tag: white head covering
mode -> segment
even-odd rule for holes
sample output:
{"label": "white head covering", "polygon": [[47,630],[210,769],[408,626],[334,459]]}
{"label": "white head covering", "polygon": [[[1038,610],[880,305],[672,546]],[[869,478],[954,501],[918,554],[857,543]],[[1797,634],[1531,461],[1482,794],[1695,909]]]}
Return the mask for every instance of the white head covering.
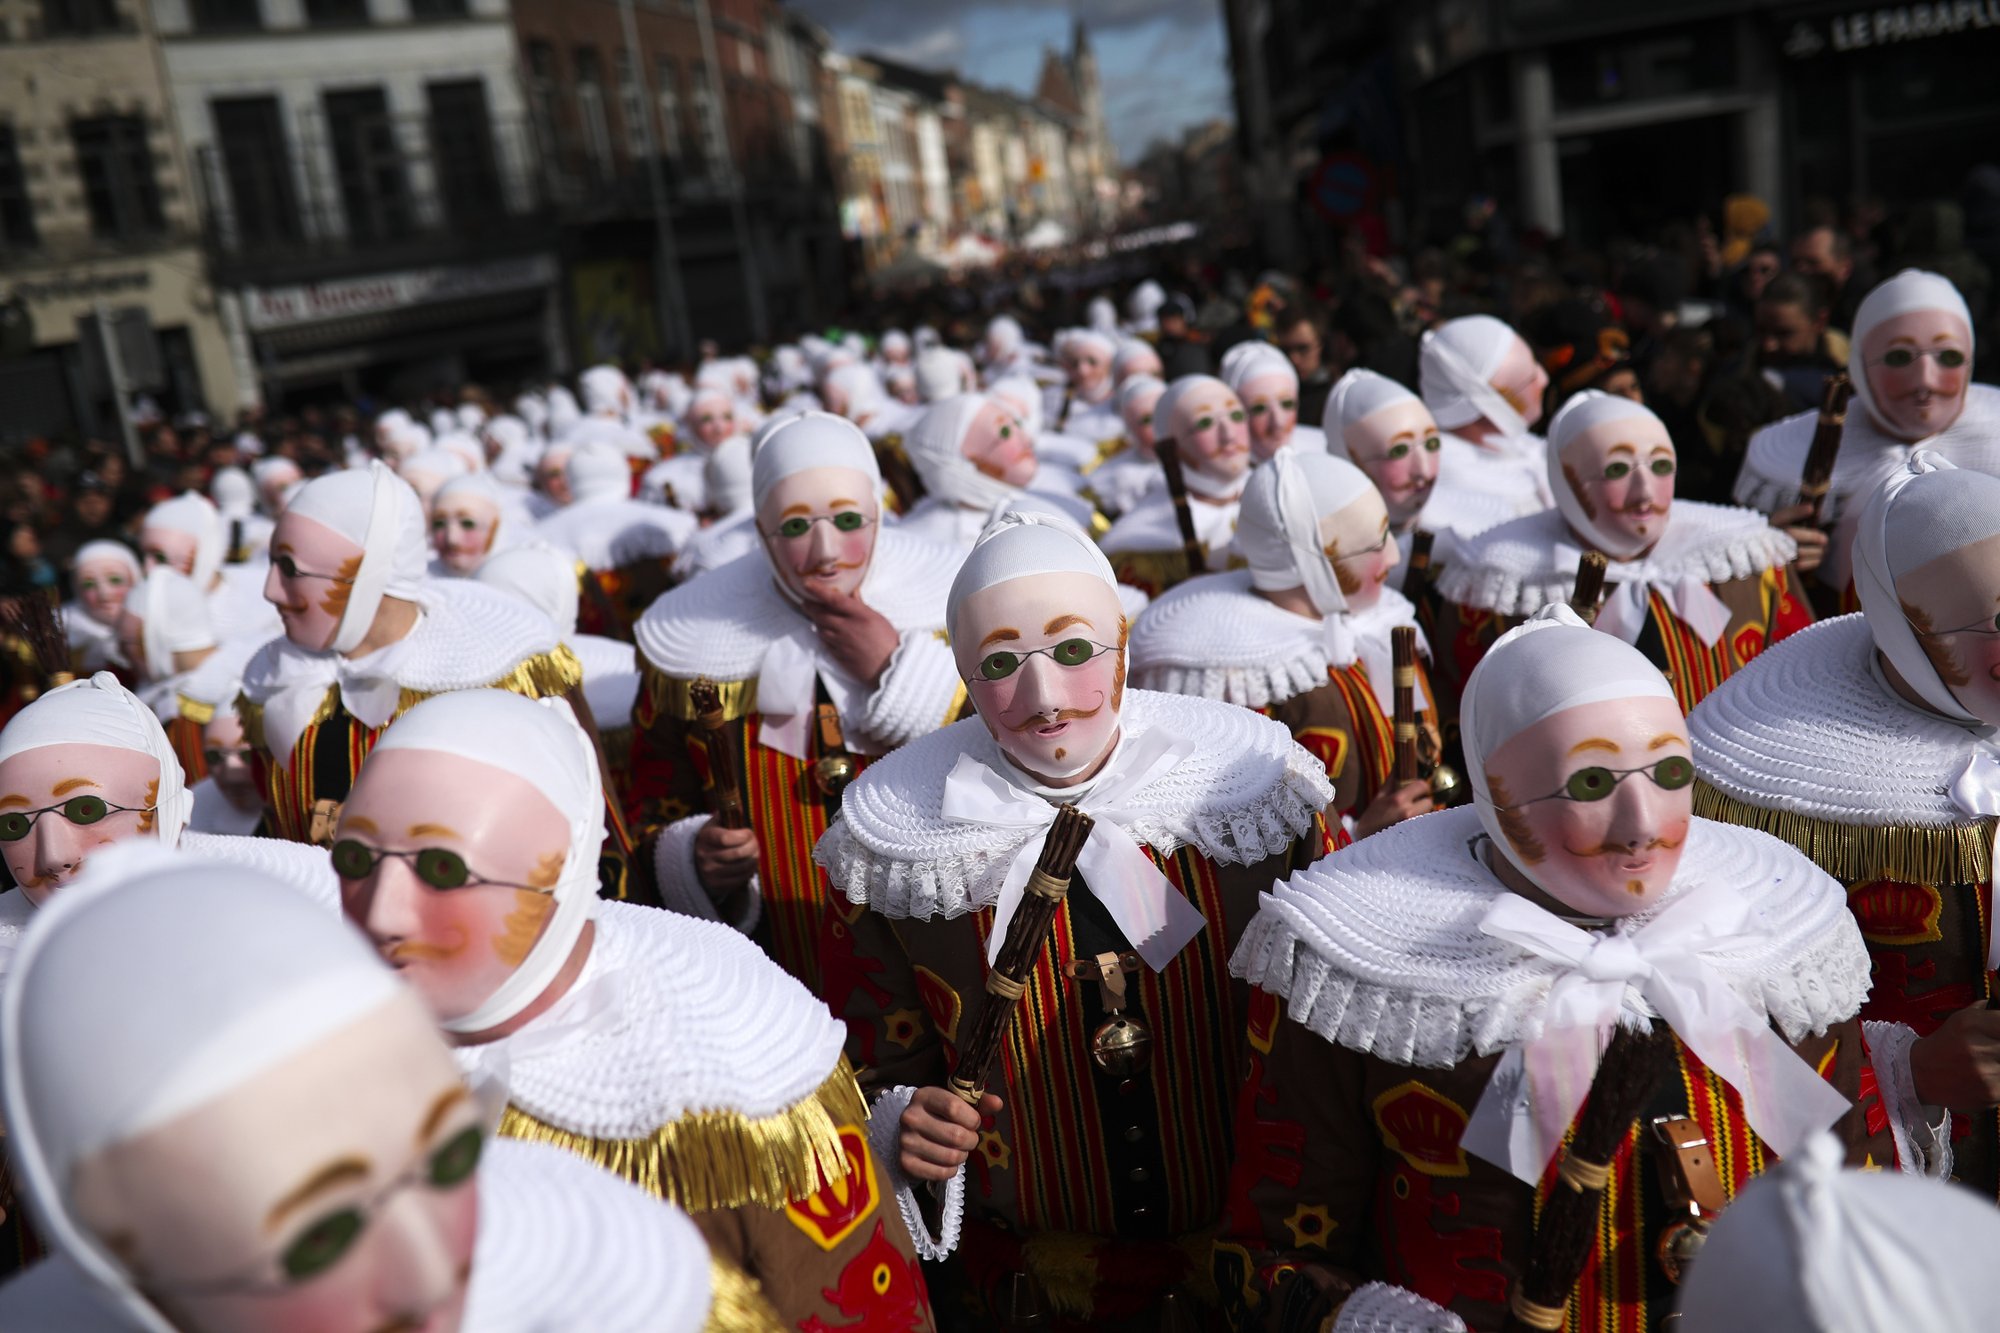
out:
{"label": "white head covering", "polygon": [[888,406],[888,398],[880,380],[872,367],[859,362],[850,362],[834,370],[827,378],[826,383],[829,388],[838,388],[847,394],[848,400],[845,416],[856,422],[865,421],[877,415]]}
{"label": "white head covering", "polygon": [[1249,564],[1253,586],[1270,592],[1303,586],[1314,608],[1324,617],[1346,612],[1348,607],[1320,538],[1320,521],[1375,489],[1364,473],[1350,462],[1322,454],[1297,455],[1285,450],[1252,472],[1243,492],[1236,536],[1237,547]]}
{"label": "white head covering", "polygon": [[1006,359],[1021,349],[1025,342],[1025,334],[1019,322],[1009,315],[999,315],[989,320],[984,333],[983,343],[991,350],[995,360]]}
{"label": "white head covering", "polygon": [[458,405],[455,414],[460,429],[467,432],[477,432],[487,419],[487,414],[483,408],[475,403],[466,402]]}
{"label": "white head covering", "polygon": [[364,468],[339,472],[308,481],[291,501],[287,511],[320,522],[361,547],[364,553],[330,649],[338,653],[349,653],[367,636],[384,596],[415,601],[430,563],[423,506],[414,490],[379,460]]}
{"label": "white head covering", "polygon": [[259,494],[259,504],[263,507],[263,492],[275,486],[281,487],[292,483],[303,477],[302,471],[296,462],[283,456],[268,456],[257,460],[252,464],[251,475]]}
{"label": "white head covering", "polygon": [[[1118,389],[1115,402],[1122,422],[1125,418],[1131,403],[1144,393],[1150,391],[1158,391],[1163,394],[1166,387],[1165,383],[1157,377],[1149,374],[1139,374],[1125,379]],[[1155,422],[1157,427],[1157,400],[1155,406]]]}
{"label": "white head covering", "polygon": [[1252,340],[1236,344],[1224,354],[1220,368],[1222,380],[1241,396],[1244,386],[1253,380],[1264,376],[1277,375],[1288,380],[1296,393],[1298,385],[1297,371],[1287,356],[1277,348],[1268,343]]}
{"label": "white head covering", "polygon": [[254,870],[171,855],[156,848],[119,846],[98,853],[77,883],[39,908],[9,971],[0,1014],[0,1083],[10,1155],[44,1236],[141,1329],[172,1333],[175,1326],[146,1299],[115,1253],[76,1218],[71,1193],[76,1168],[95,1154],[194,1111],[360,1020],[406,992],[358,933],[305,896]]}
{"label": "white head covering", "polygon": [[[1195,392],[1207,389],[1220,389],[1234,394],[1227,384],[1213,376],[1197,374],[1178,377],[1169,384],[1154,408],[1154,429],[1157,440],[1175,439],[1175,417],[1182,401]],[[1234,492],[1241,484],[1240,480],[1221,481],[1210,477],[1190,459],[1183,457],[1183,478],[1190,491],[1208,495],[1224,495]]]}
{"label": "white head covering", "polygon": [[993,382],[987,390],[989,396],[998,395],[1017,408],[1020,419],[1032,438],[1039,439],[1044,423],[1044,395],[1041,385],[1030,375],[1016,374],[1001,377]]}
{"label": "white head covering", "polygon": [[1405,401],[1421,401],[1417,396],[1397,381],[1370,370],[1358,367],[1348,371],[1332,387],[1324,410],[1322,423],[1329,453],[1344,458],[1351,458],[1344,431],[1378,411]]}
{"label": "white head covering", "polygon": [[505,486],[526,490],[531,484],[534,465],[539,453],[539,448],[528,425],[517,416],[501,415],[490,419],[483,428],[485,437],[497,447],[497,452],[488,469],[496,480]]}
{"label": "white head covering", "polygon": [[997,400],[982,394],[958,394],[931,405],[905,436],[905,449],[927,493],[952,504],[987,511],[1018,494],[1019,490],[982,472],[961,452],[965,438],[979,413]]}
{"label": "white head covering", "polygon": [[[1962,723],[1985,725],[1959,702],[1935,669],[1904,612],[1896,588],[1897,577],[1939,557],[2000,532],[2000,477],[1958,468],[1938,454],[1921,448],[1885,483],[1861,513],[1855,543],[1854,578],[1859,601],[1877,646],[1931,710]],[[1939,631],[1958,627],[1934,626]]]}
{"label": "white head covering", "polygon": [[898,352],[909,353],[912,345],[909,335],[898,329],[890,329],[883,334],[879,344],[884,354]]}
{"label": "white head covering", "polygon": [[197,587],[206,590],[212,586],[226,554],[226,532],[220,513],[207,498],[193,492],[187,492],[154,506],[145,516],[141,528],[158,528],[190,534],[196,539],[196,549],[190,574]]}
{"label": "white head covering", "polygon": [[1875,402],[1869,383],[1864,346],[1868,333],[1887,320],[1908,313],[1933,310],[1949,313],[1962,322],[1966,330],[1968,358],[1974,350],[1974,325],[1964,297],[1948,279],[1938,274],[1916,269],[1905,269],[1872,289],[1858,307],[1854,321],[1847,370],[1856,396],[1878,426],[1888,429]]}
{"label": "white head covering", "polygon": [[632,472],[625,453],[614,445],[601,441],[592,441],[577,446],[570,454],[565,465],[565,472],[573,503],[631,498]]}
{"label": "white head covering", "polygon": [[547,397],[547,417],[546,421],[547,437],[551,441],[563,438],[582,420],[582,411],[574,395],[565,386],[555,385],[550,388]]}
{"label": "white head covering", "polygon": [[1117,345],[1115,340],[1108,332],[1095,328],[1067,330],[1057,341],[1056,350],[1059,357],[1070,348],[1094,347],[1108,362],[1116,355]]}
{"label": "white head covering", "polygon": [[[502,690],[470,690],[437,695],[416,705],[382,736],[375,749],[438,752],[459,756],[525,778],[560,811],[571,827],[563,868],[552,893],[556,904],[540,936],[518,968],[470,1014],[442,1021],[445,1030],[462,1033],[483,1031],[516,1016],[543,993],[567,961],[579,935],[593,914],[599,886],[599,852],[605,836],[605,816],[596,751],[564,700],[533,700]],[[367,782],[366,766],[356,782]]]}
{"label": "white head covering", "polygon": [[508,519],[507,500],[500,484],[490,472],[480,471],[452,478],[444,483],[433,496],[432,505],[433,511],[446,500],[459,497],[477,497],[493,505],[497,515],[488,551],[496,552],[511,544],[514,538]]}
{"label": "white head covering", "polygon": [[177,846],[194,804],[180,765],[154,712],[106,671],[94,675],[50,690],[15,714],[0,733],[0,762],[27,751],[53,746],[91,744],[133,751],[153,758],[159,764],[159,784],[155,795],[157,839],[169,848]]}
{"label": "white head covering", "polygon": [[1097,577],[1115,591],[1119,585],[1107,557],[1078,526],[1062,516],[1036,509],[1005,509],[994,517],[980,535],[957,574],[948,595],[946,613],[948,632],[958,637],[956,617],[964,601],[976,592],[1019,578],[1052,573],[1081,573]]}
{"label": "white head covering", "polygon": [[439,447],[431,447],[403,459],[396,467],[397,474],[407,480],[418,475],[438,476],[440,482],[468,474],[470,470],[463,455],[457,452]]}
{"label": "white head covering", "polygon": [[704,465],[703,473],[709,509],[716,514],[728,514],[748,506],[752,500],[752,448],[749,438],[739,434],[723,441],[712,451]]}
{"label": "white head covering", "polygon": [[727,375],[701,382],[689,398],[681,415],[681,428],[698,447],[705,447],[694,434],[696,425],[695,418],[700,405],[705,400],[716,401],[734,411],[737,405],[737,399]]}
{"label": "white head covering", "polygon": [[542,542],[528,542],[494,554],[481,564],[474,576],[477,581],[516,595],[547,615],[565,641],[576,633],[580,595],[575,558]]}
{"label": "white head covering", "polygon": [[1664,433],[1665,428],[1654,413],[1642,405],[1624,397],[1586,389],[1567,400],[1550,423],[1546,459],[1548,483],[1564,519],[1574,531],[1584,536],[1592,547],[1614,557],[1627,558],[1638,555],[1657,539],[1639,539],[1603,527],[1588,515],[1570,483],[1562,460],[1563,449],[1581,434],[1600,425],[1625,420],[1650,421]]}
{"label": "white head covering", "polygon": [[1745,1186],[1716,1225],[1684,1280],[1678,1307],[1687,1329],[1715,1333],[1976,1333],[1990,1328],[2000,1299],[2000,1266],[1992,1261],[2000,1246],[2000,1214],[1990,1202],[1947,1182],[1891,1171],[1844,1170],[1842,1147],[1832,1135],[1822,1134]]}
{"label": "white head covering", "polygon": [[592,416],[614,416],[622,420],[631,408],[634,395],[629,380],[618,367],[606,364],[594,366],[583,372],[578,381],[585,411]]}
{"label": "white head covering", "polygon": [[1166,292],[1156,280],[1148,279],[1138,284],[1127,298],[1126,312],[1131,325],[1138,331],[1149,331],[1157,326],[1157,313],[1166,300]]}
{"label": "white head covering", "polygon": [[938,346],[927,349],[916,358],[915,369],[918,396],[923,402],[931,403],[960,392],[962,385],[962,369],[957,354],[948,348]]}
{"label": "white head covering", "polygon": [[94,562],[114,560],[124,565],[130,574],[134,587],[143,576],[144,572],[138,558],[128,546],[121,542],[105,540],[92,540],[79,548],[72,563],[72,570],[79,571],[86,565]]}
{"label": "white head covering", "polygon": [[437,437],[433,450],[452,455],[461,461],[465,473],[476,473],[484,471],[487,466],[484,446],[477,435],[467,430],[455,429]]}
{"label": "white head covering", "polygon": [[1506,323],[1485,314],[1456,318],[1422,336],[1419,368],[1420,390],[1438,425],[1448,430],[1469,426],[1484,417],[1508,437],[1523,434],[1528,425],[1490,382],[1518,336]]}
{"label": "white head covering", "polygon": [[861,430],[845,418],[821,411],[810,411],[782,420],[760,435],[753,448],[752,473],[753,503],[760,505],[773,486],[783,478],[817,468],[845,468],[860,472],[870,481],[871,494],[880,487],[880,476],[874,450]]}
{"label": "white head covering", "polygon": [[457,426],[457,418],[451,410],[438,406],[432,410],[429,416],[429,425],[431,433],[434,438],[456,430]]}
{"label": "white head covering", "polygon": [[[1133,373],[1133,364],[1143,357],[1150,357],[1153,362],[1159,363],[1158,353],[1147,343],[1138,339],[1126,339],[1120,343],[1111,363],[1111,372],[1114,382],[1122,385]],[[1147,372],[1147,377],[1152,377],[1151,372]]]}
{"label": "white head covering", "polygon": [[150,572],[129,596],[126,611],[143,621],[142,648],[148,678],[157,683],[174,675],[173,653],[215,648],[218,641],[211,623],[207,599],[189,578],[171,569],[158,568]]}
{"label": "white head covering", "polygon": [[249,474],[240,467],[219,468],[211,479],[209,490],[211,500],[225,519],[244,518],[255,511],[257,498],[256,488]]}
{"label": "white head covering", "polygon": [[1100,295],[1091,299],[1087,307],[1087,324],[1092,331],[1115,335],[1118,327],[1118,317],[1115,305],[1106,297]]}
{"label": "white head covering", "polygon": [[1567,606],[1553,603],[1497,639],[1468,680],[1461,703],[1462,740],[1479,819],[1497,849],[1524,875],[1539,885],[1534,870],[1520,860],[1501,828],[1486,779],[1486,759],[1503,744],[1535,724],[1566,709],[1607,700],[1658,698],[1674,701],[1672,690],[1658,669],[1635,648],[1613,636],[1590,628]]}

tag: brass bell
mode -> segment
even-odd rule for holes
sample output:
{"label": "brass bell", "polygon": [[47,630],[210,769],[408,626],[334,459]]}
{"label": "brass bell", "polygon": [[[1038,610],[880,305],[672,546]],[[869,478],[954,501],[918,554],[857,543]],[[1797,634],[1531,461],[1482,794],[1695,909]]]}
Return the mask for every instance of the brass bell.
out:
{"label": "brass bell", "polygon": [[1678,1285],[1683,1279],[1689,1266],[1697,1260],[1707,1238],[1710,1223],[1704,1218],[1692,1218],[1674,1223],[1663,1233],[1658,1246],[1658,1254],[1662,1269],[1670,1282]]}
{"label": "brass bell", "polygon": [[1439,807],[1448,807],[1462,804],[1466,797],[1463,779],[1456,769],[1447,764],[1439,764],[1432,770],[1428,780],[1433,800]]}
{"label": "brass bell", "polygon": [[1149,1027],[1122,1013],[1114,1013],[1095,1029],[1091,1038],[1091,1059],[1102,1071],[1114,1077],[1125,1078],[1134,1076],[1148,1066],[1153,1038]]}
{"label": "brass bell", "polygon": [[856,775],[857,770],[855,761],[849,754],[828,755],[815,761],[812,771],[814,784],[822,795],[829,798],[838,798]]}

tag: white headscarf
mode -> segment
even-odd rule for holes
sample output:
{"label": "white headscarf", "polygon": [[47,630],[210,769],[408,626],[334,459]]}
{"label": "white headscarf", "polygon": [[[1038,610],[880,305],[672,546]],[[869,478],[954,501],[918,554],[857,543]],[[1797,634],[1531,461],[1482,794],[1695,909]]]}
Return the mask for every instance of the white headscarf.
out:
{"label": "white headscarf", "polygon": [[845,416],[850,420],[859,423],[867,422],[881,413],[889,404],[889,400],[881,382],[872,367],[858,362],[851,362],[834,370],[826,379],[827,388],[838,388],[846,393],[848,400]]}
{"label": "white headscarf", "polygon": [[1147,332],[1157,327],[1157,313],[1167,300],[1166,292],[1156,280],[1148,279],[1138,284],[1127,298],[1126,311],[1129,322],[1136,331]]}
{"label": "white headscarf", "polygon": [[995,362],[1003,362],[1019,352],[1025,344],[1025,334],[1019,322],[1010,316],[1001,315],[993,317],[987,324],[982,342],[990,351]]}
{"label": "white headscarf", "polygon": [[303,475],[297,463],[283,456],[272,456],[258,459],[252,465],[251,474],[257,488],[259,505],[275,518],[274,506],[265,504],[264,493],[275,485],[281,489],[298,481]]}
{"label": "white headscarf", "polygon": [[1235,345],[1224,354],[1220,368],[1222,380],[1241,396],[1245,386],[1257,378],[1273,375],[1286,379],[1296,393],[1298,386],[1298,373],[1287,356],[1277,348],[1261,341],[1249,340]]}
{"label": "white headscarf", "polygon": [[1320,518],[1335,513],[1374,489],[1364,473],[1352,463],[1326,455],[1294,455],[1286,450],[1252,472],[1243,492],[1236,536],[1237,548],[1248,562],[1253,586],[1270,592],[1302,586],[1315,609],[1323,616],[1345,615],[1348,607],[1320,537]]}
{"label": "white headscarf", "polygon": [[412,488],[379,460],[364,468],[335,473],[307,482],[291,501],[287,511],[321,523],[362,548],[363,556],[330,649],[337,653],[349,653],[367,637],[384,596],[415,601],[430,561],[422,503]]}
{"label": "white headscarf", "polygon": [[924,403],[933,403],[960,392],[963,385],[962,367],[957,353],[948,348],[939,346],[927,349],[916,358],[915,369],[918,396]]}
{"label": "white headscarf", "polygon": [[1947,1182],[1890,1171],[1843,1169],[1843,1149],[1835,1137],[1823,1133],[1749,1183],[1719,1219],[1683,1282],[1678,1308],[1688,1329],[1716,1333],[1984,1333],[2000,1303],[2000,1266],[1992,1261],[2000,1246],[2000,1215],[1990,1202]]}
{"label": "white headscarf", "polygon": [[1322,423],[1329,453],[1339,457],[1352,459],[1345,431],[1379,410],[1407,401],[1422,401],[1398,381],[1358,366],[1348,371],[1332,386],[1323,414]]}
{"label": "white headscarf", "polygon": [[618,367],[606,364],[594,366],[584,371],[579,380],[584,409],[589,415],[613,417],[623,421],[633,405],[634,394],[629,380]]}
{"label": "white headscarf", "polygon": [[158,528],[190,534],[196,539],[196,550],[189,575],[200,589],[207,590],[213,585],[226,553],[226,532],[220,513],[207,498],[192,492],[187,492],[154,506],[143,519],[142,528]]}
{"label": "white headscarf", "polygon": [[517,416],[503,415],[490,419],[483,428],[484,436],[498,447],[488,469],[496,480],[504,486],[526,490],[532,483],[534,466],[539,454],[539,448],[528,425]]}
{"label": "white headscarf", "polygon": [[432,497],[432,511],[447,500],[458,497],[474,497],[484,500],[493,506],[497,513],[488,548],[489,553],[497,552],[512,544],[514,536],[508,517],[507,499],[498,480],[490,472],[480,471],[452,478],[444,483]]}
{"label": "white headscarf", "polygon": [[129,547],[121,542],[95,539],[79,548],[72,563],[72,571],[79,573],[85,566],[94,562],[115,560],[123,565],[128,573],[131,587],[135,588],[143,578],[145,573],[138,558]]}
{"label": "white headscarf", "polygon": [[484,445],[476,434],[468,430],[455,430],[436,437],[434,450],[459,458],[465,473],[483,472],[487,466]]}
{"label": "white headscarf", "polygon": [[173,656],[176,652],[197,651],[218,646],[209,614],[207,597],[186,576],[165,567],[153,569],[128,597],[127,612],[139,618],[143,623],[142,647],[147,675],[152,682],[164,681],[175,674]]}
{"label": "white headscarf", "polygon": [[1093,331],[1115,336],[1118,328],[1118,317],[1115,305],[1107,298],[1101,295],[1091,299],[1087,307],[1087,325]]}
{"label": "white headscarf", "polygon": [[[1131,403],[1145,392],[1156,390],[1163,394],[1167,385],[1157,377],[1149,374],[1130,376],[1119,386],[1115,401],[1122,422],[1125,418]],[[1158,420],[1156,399],[1155,410],[1156,438]]]}
{"label": "white headscarf", "polygon": [[[1143,357],[1149,358],[1156,364],[1159,360],[1158,354],[1149,344],[1137,339],[1126,339],[1120,343],[1111,363],[1111,373],[1114,382],[1122,387],[1123,383],[1133,375],[1133,364]],[[1146,372],[1148,378],[1153,377],[1151,372]]]}
{"label": "white headscarf", "polygon": [[718,515],[732,513],[749,505],[752,500],[752,447],[749,439],[739,434],[723,441],[711,452],[704,465],[703,476],[710,511]]}
{"label": "white headscarf", "polygon": [[1549,487],[1567,524],[1598,550],[1614,558],[1628,559],[1640,554],[1659,538],[1640,543],[1641,539],[1603,527],[1587,513],[1564,472],[1563,450],[1581,434],[1600,425],[1625,420],[1651,421],[1663,434],[1666,428],[1649,409],[1624,397],[1586,389],[1567,400],[1550,424],[1546,460]]}
{"label": "white headscarf", "polygon": [[1474,315],[1451,320],[1422,336],[1419,369],[1421,395],[1441,428],[1452,430],[1468,426],[1484,417],[1508,437],[1523,434],[1529,426],[1490,382],[1518,336],[1510,326],[1492,316]]}
{"label": "white headscarf", "polygon": [[474,576],[477,581],[513,594],[547,615],[565,641],[575,635],[579,609],[580,593],[575,558],[542,542],[528,542],[494,554],[480,565]]}
{"label": "white headscarf", "polygon": [[154,796],[157,839],[168,848],[177,846],[194,804],[181,767],[155,713],[107,672],[100,672],[49,691],[21,710],[0,731],[0,763],[26,751],[54,746],[93,744],[132,751],[153,758],[159,766],[159,784]]}
{"label": "white headscarf", "polygon": [[873,449],[865,435],[852,422],[830,413],[811,410],[783,420],[760,434],[754,445],[752,465],[752,501],[759,506],[772,487],[783,478],[816,468],[829,467],[852,469],[868,477],[872,495],[880,486],[879,469]]}
{"label": "white headscarf", "polygon": [[1055,573],[1080,573],[1097,577],[1115,592],[1119,584],[1107,558],[1079,527],[1064,517],[1036,509],[1007,510],[996,515],[983,531],[955,577],[947,599],[946,624],[954,639],[960,636],[956,617],[964,601],[976,592],[1019,578]]}
{"label": "white headscarf", "polygon": [[8,973],[0,1013],[0,1090],[11,1158],[43,1235],[98,1290],[147,1333],[174,1333],[175,1326],[145,1296],[114,1250],[82,1225],[72,1197],[76,1168],[101,1150],[138,1137],[215,1100],[392,1002],[415,1003],[356,931],[312,901],[253,869],[172,856],[155,848],[120,846],[97,853],[78,882],[39,908]]}
{"label": "white headscarf", "polygon": [[464,456],[456,451],[434,446],[403,459],[396,468],[397,474],[407,480],[418,475],[436,476],[441,482],[469,474],[470,469]]}
{"label": "white headscarf", "polygon": [[631,465],[627,461],[627,455],[610,443],[593,441],[576,446],[567,459],[565,470],[573,504],[630,498],[632,481]]}
{"label": "white headscarf", "polygon": [[1869,382],[1864,346],[1870,331],[1891,318],[1919,311],[1943,311],[1956,317],[1966,328],[1968,360],[1974,349],[1975,326],[1963,296],[1948,279],[1938,274],[1916,269],[1906,269],[1873,288],[1858,306],[1852,331],[1847,370],[1856,397],[1884,434],[1892,434],[1875,402]]}
{"label": "white headscarf", "polygon": [[1019,489],[983,473],[962,452],[964,440],[979,413],[997,400],[985,394],[958,394],[930,405],[905,437],[905,449],[927,493],[946,502],[985,512],[1019,494]]}
{"label": "white headscarf", "polygon": [[246,518],[256,510],[257,493],[251,475],[241,468],[232,466],[218,469],[211,480],[209,490],[211,499],[224,519]]}
{"label": "white headscarf", "polygon": [[1567,606],[1553,603],[1497,639],[1469,678],[1461,702],[1461,733],[1478,816],[1493,844],[1521,874],[1540,886],[1535,870],[1523,862],[1503,832],[1486,779],[1486,759],[1503,744],[1544,719],[1570,708],[1608,700],[1659,698],[1674,702],[1672,690],[1658,669],[1636,649],[1617,638],[1590,628]]}
{"label": "white headscarf", "polygon": [[1935,452],[1920,449],[1885,483],[1861,513],[1855,543],[1854,582],[1874,642],[1930,709],[1945,717],[1985,729],[1987,725],[1965,708],[1938,674],[1902,608],[1896,588],[1897,577],[1939,557],[2000,532],[2000,477],[1958,468]]}
{"label": "white headscarf", "polygon": [[[469,690],[435,696],[417,704],[383,735],[374,751],[419,751],[451,754],[523,777],[555,806],[569,824],[570,835],[562,870],[552,893],[556,904],[540,936],[518,968],[470,1014],[442,1021],[447,1031],[466,1033],[486,1030],[513,1018],[541,995],[568,959],[579,935],[593,914],[599,886],[599,852],[605,836],[605,810],[595,749],[564,700],[533,700],[502,690]],[[356,782],[367,782],[366,766]]]}

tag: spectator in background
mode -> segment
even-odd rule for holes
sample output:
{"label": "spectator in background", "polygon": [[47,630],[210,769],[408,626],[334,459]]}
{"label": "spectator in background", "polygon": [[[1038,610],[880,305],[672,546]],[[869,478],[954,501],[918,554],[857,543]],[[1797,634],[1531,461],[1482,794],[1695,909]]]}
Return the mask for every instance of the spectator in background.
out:
{"label": "spectator in background", "polygon": [[1753,318],[1756,306],[1766,288],[1783,270],[1783,255],[1774,242],[1765,242],[1752,247],[1742,265],[1725,273],[1720,292],[1722,302],[1730,314],[1747,322]]}
{"label": "spectator in background", "polygon": [[32,523],[17,521],[9,523],[4,555],[0,555],[0,597],[16,597],[34,593],[45,595],[57,585],[57,571],[44,554],[40,539]]}
{"label": "spectator in background", "polygon": [[99,474],[85,471],[78,476],[71,492],[68,515],[49,534],[43,545],[46,556],[61,570],[66,581],[76,552],[91,541],[117,541],[122,539],[121,524],[116,514],[112,493]]}
{"label": "spectator in background", "polygon": [[1326,319],[1316,308],[1301,304],[1292,306],[1274,330],[1275,344],[1286,354],[1299,378],[1299,420],[1308,423],[1320,422],[1335,378],[1326,366]]}
{"label": "spectator in background", "polygon": [[1851,328],[1854,314],[1868,286],[1858,281],[1851,241],[1845,232],[1832,224],[1811,226],[1794,236],[1791,243],[1791,266],[1794,273],[1823,279],[1828,285],[1832,327],[1844,333]]}
{"label": "spectator in background", "polygon": [[1556,301],[1524,322],[1523,329],[1550,379],[1549,407],[1552,412],[1568,398],[1587,389],[1596,389],[1643,404],[1646,400],[1638,371],[1632,362],[1629,337],[1602,301],[1578,297]]}
{"label": "spectator in background", "polygon": [[1158,335],[1156,344],[1163,366],[1163,379],[1170,383],[1179,376],[1212,373],[1213,366],[1206,336],[1192,327],[1195,313],[1193,302],[1184,294],[1172,293],[1158,310]]}
{"label": "spectator in background", "polygon": [[1846,368],[1848,343],[1845,333],[1832,327],[1829,280],[1808,273],[1787,273],[1775,278],[1766,288],[1755,310],[1756,364],[1763,376],[1786,397],[1786,414],[1818,408],[1826,380]]}

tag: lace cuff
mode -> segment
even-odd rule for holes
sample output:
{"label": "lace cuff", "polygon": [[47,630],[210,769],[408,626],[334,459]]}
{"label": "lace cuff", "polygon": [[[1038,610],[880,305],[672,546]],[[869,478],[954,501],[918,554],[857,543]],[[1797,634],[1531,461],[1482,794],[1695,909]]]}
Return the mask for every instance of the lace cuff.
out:
{"label": "lace cuff", "polygon": [[1925,1106],[1917,1096],[1911,1066],[1911,1050],[1918,1038],[1914,1030],[1899,1022],[1867,1021],[1861,1025],[1902,1172],[1939,1179],[1949,1178],[1953,1167],[1952,1126],[1950,1110]]}
{"label": "lace cuff", "polygon": [[866,734],[885,748],[894,748],[932,732],[953,719],[962,685],[950,647],[928,630],[905,632],[859,722]]}
{"label": "lace cuff", "polygon": [[1467,1333],[1466,1325],[1458,1316],[1410,1291],[1381,1282],[1371,1282],[1355,1290],[1341,1306],[1332,1325],[1332,1333]]}
{"label": "lace cuff", "polygon": [[654,848],[654,870],[661,904],[669,910],[708,921],[719,921],[746,935],[753,931],[761,918],[761,884],[754,874],[743,895],[744,905],[735,917],[725,920],[700,880],[694,860],[695,838],[712,817],[705,813],[686,817],[660,829]]}
{"label": "lace cuff", "polygon": [[946,1258],[957,1246],[964,1212],[965,1170],[963,1164],[945,1186],[938,1232],[932,1235],[915,1192],[920,1183],[927,1186],[929,1182],[913,1182],[900,1170],[898,1142],[901,1116],[918,1090],[910,1086],[898,1086],[882,1093],[871,1108],[866,1132],[879,1169],[888,1177],[899,1209],[920,1258],[934,1262]]}

